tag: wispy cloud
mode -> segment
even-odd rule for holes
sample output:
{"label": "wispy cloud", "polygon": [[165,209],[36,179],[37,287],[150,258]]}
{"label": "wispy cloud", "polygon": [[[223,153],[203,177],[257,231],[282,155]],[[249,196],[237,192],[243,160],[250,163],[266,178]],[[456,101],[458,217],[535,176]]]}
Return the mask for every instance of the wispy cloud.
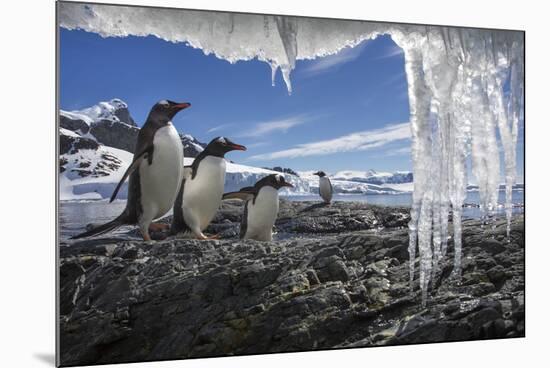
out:
{"label": "wispy cloud", "polygon": [[361,53],[367,44],[367,42],[364,42],[354,47],[346,47],[335,54],[320,58],[315,61],[307,67],[302,71],[303,75],[308,76],[313,76],[335,69],[340,66],[344,64],[352,61],[356,59]]}
{"label": "wispy cloud", "polygon": [[223,125],[216,126],[211,128],[207,130],[207,133],[211,133],[217,131],[219,131],[225,129],[234,125],[235,124],[221,124]]}
{"label": "wispy cloud", "polygon": [[372,59],[376,60],[385,59],[403,55],[403,49],[396,45],[395,45],[390,48],[380,55]]}
{"label": "wispy cloud", "polygon": [[301,125],[313,119],[311,116],[306,114],[299,115],[287,118],[258,123],[254,126],[236,135],[240,137],[260,137],[270,133],[277,132],[285,133],[290,129],[299,125]]}
{"label": "wispy cloud", "polygon": [[264,146],[270,145],[269,144],[269,142],[263,141],[259,141],[261,142],[256,142],[249,144],[246,145],[246,146],[248,149],[253,148]]}
{"label": "wispy cloud", "polygon": [[406,123],[394,124],[378,129],[357,132],[333,139],[315,142],[301,144],[289,149],[251,156],[249,160],[271,160],[285,158],[291,158],[331,154],[339,152],[364,151],[384,146],[392,142],[408,139],[411,137],[410,124]]}
{"label": "wispy cloud", "polygon": [[392,156],[404,156],[411,155],[411,148],[410,146],[406,146],[404,147],[398,148],[389,150],[383,153],[384,158],[385,157]]}

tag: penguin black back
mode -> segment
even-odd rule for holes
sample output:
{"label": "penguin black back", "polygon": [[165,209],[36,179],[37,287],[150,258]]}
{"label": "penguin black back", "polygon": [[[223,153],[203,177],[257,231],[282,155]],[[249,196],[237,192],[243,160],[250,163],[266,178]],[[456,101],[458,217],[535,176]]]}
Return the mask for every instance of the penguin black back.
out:
{"label": "penguin black back", "polygon": [[198,168],[200,164],[203,159],[209,156],[213,156],[217,157],[224,158],[226,153],[230,152],[235,150],[246,151],[246,147],[242,145],[237,144],[233,142],[228,138],[224,137],[217,137],[212,139],[202,152],[196,157],[191,166],[192,171],[191,178],[194,179],[196,175]]}
{"label": "penguin black back", "polygon": [[241,188],[239,191],[226,193],[222,196],[224,200],[233,198],[245,200],[251,199],[255,203],[256,198],[261,188],[266,186],[270,186],[278,190],[284,187],[293,187],[293,185],[285,180],[284,176],[279,174],[270,174],[257,181],[254,186],[246,187]]}
{"label": "penguin black back", "polygon": [[[169,126],[172,119],[178,112],[190,106],[190,103],[178,103],[167,100],[163,100],[158,102],[152,107],[145,123],[139,132],[132,162],[129,166],[116,187],[110,199],[110,203],[115,199],[121,187],[128,177],[130,178],[128,188],[128,198],[125,209],[118,217],[111,221],[96,228],[73,237],[75,239],[98,235],[105,233],[125,224],[135,224],[139,222],[140,217],[144,211],[142,207],[142,192],[139,168],[142,161],[146,160],[150,166],[153,162],[154,148],[154,140],[156,132],[160,129]],[[141,229],[145,239],[148,240],[149,236],[147,229]],[[145,221],[148,227],[150,221]]]}

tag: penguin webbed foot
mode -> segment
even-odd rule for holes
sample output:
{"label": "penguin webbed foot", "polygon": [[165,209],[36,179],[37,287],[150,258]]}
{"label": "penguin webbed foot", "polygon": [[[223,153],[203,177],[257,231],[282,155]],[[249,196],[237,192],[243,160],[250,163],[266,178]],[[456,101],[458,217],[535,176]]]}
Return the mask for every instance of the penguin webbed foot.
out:
{"label": "penguin webbed foot", "polygon": [[196,238],[200,240],[218,240],[221,238],[219,234],[216,234],[208,236],[202,233],[196,236]]}
{"label": "penguin webbed foot", "polygon": [[152,240],[148,232],[142,232],[142,234],[143,240],[147,242],[151,242]]}

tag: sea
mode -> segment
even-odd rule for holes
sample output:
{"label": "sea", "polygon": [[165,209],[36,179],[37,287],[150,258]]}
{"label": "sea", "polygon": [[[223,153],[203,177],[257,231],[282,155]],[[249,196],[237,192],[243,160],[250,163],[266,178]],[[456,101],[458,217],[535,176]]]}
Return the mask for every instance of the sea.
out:
{"label": "sea", "polygon": [[[84,201],[60,201],[59,211],[60,239],[66,239],[85,230],[86,225],[91,223],[100,224],[112,220],[122,212],[126,204],[126,200],[116,200],[110,204],[107,200],[88,200]],[[332,201],[358,201],[381,206],[410,207],[412,202],[412,193],[404,193],[400,194],[335,194]],[[463,214],[463,218],[480,218],[479,199],[479,192],[475,191],[467,192]],[[513,213],[524,213],[524,190],[514,190],[512,193]],[[320,201],[320,196],[306,194],[304,195],[291,195],[281,196],[281,198],[292,201]],[[499,205],[496,212],[497,216],[504,215],[504,202],[505,194],[502,189],[499,193]],[[120,231],[127,231],[123,227]]]}

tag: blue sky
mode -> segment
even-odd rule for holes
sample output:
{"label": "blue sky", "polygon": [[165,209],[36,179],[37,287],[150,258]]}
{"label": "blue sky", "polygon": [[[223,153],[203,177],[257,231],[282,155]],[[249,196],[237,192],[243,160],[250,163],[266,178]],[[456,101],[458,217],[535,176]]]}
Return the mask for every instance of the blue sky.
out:
{"label": "blue sky", "polygon": [[271,86],[271,70],[267,64],[256,60],[232,64],[182,44],[171,43],[152,37],[103,38],[91,32],[60,30],[60,106],[66,110],[78,110],[115,97],[126,101],[137,124],[142,125],[152,105],[162,99],[192,102],[192,107],[176,116],[174,123],[178,131],[190,134],[205,142],[218,135],[223,135],[250,147],[247,152],[230,154],[229,158],[241,163],[257,166],[284,166],[299,170],[323,170],[331,172],[345,169],[391,171],[411,169],[407,86],[402,52],[388,36],[383,36],[332,56],[311,61],[298,61],[292,76],[293,93],[289,95],[279,71],[276,77],[275,86]]}

